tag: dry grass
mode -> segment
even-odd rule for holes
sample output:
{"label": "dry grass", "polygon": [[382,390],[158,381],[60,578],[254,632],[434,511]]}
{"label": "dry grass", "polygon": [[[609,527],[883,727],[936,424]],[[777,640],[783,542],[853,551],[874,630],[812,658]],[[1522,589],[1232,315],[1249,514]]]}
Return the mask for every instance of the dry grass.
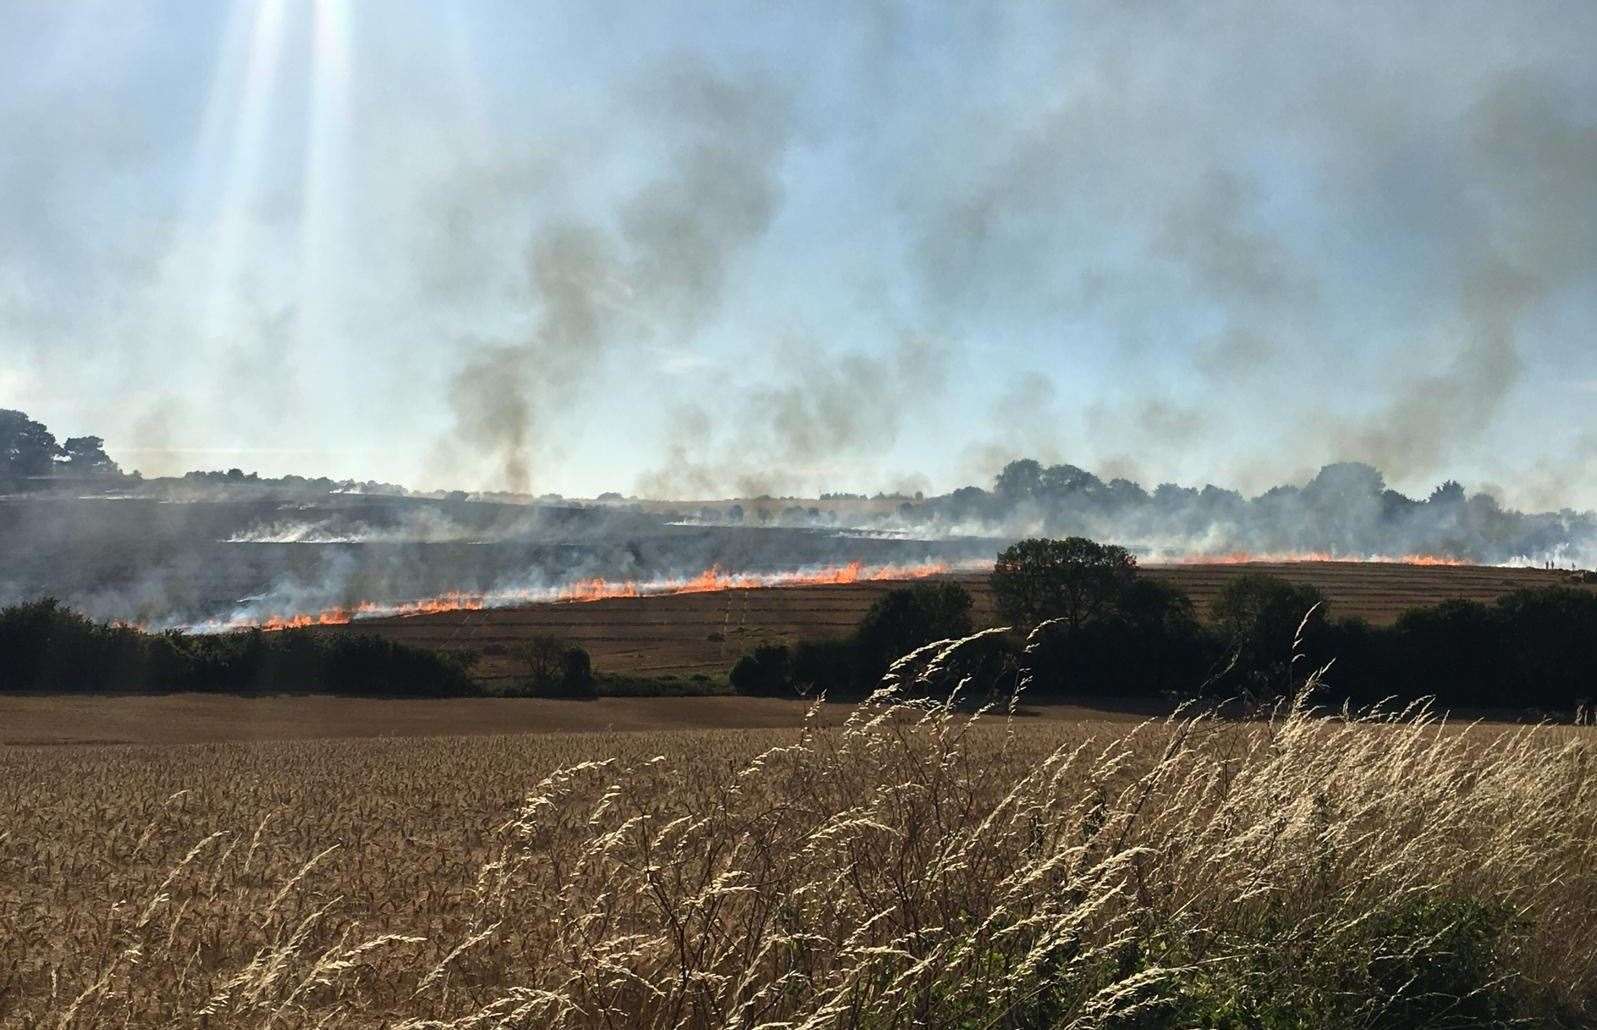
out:
{"label": "dry grass", "polygon": [[1093,1027],[1187,1025],[1473,1025],[1521,1012],[1580,1024],[1597,1006],[1597,795],[1589,770],[1595,738],[1589,730],[1448,731],[1420,712],[1373,720],[1323,720],[1296,709],[1243,726],[1194,717],[1139,726],[1004,720],[881,696],[838,728],[135,748],[10,749],[0,759],[0,1018],[19,1026]]}

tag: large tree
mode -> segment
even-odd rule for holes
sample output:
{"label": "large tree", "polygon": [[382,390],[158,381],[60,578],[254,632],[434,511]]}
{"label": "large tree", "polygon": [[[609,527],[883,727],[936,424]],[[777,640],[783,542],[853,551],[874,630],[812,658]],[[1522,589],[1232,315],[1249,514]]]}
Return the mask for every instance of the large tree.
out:
{"label": "large tree", "polygon": [[0,479],[16,479],[49,475],[54,470],[56,458],[62,451],[55,438],[44,425],[32,420],[22,411],[0,409]]}
{"label": "large tree", "polygon": [[1079,536],[1063,539],[1026,539],[999,553],[990,579],[998,609],[1006,620],[1022,626],[1031,626],[1048,619],[1061,618],[1072,630],[1115,607],[1135,580],[1136,558],[1120,546],[1101,544]]}
{"label": "large tree", "polygon": [[102,438],[91,436],[67,438],[62,449],[65,459],[64,469],[75,474],[100,475],[120,475],[121,469],[104,451]]}
{"label": "large tree", "polygon": [[932,582],[891,590],[876,601],[861,620],[854,637],[856,656],[867,685],[875,683],[895,660],[912,651],[934,641],[965,636],[971,632],[971,597],[964,587],[952,582]]}
{"label": "large tree", "polygon": [[1323,596],[1315,587],[1260,573],[1245,573],[1229,581],[1219,592],[1210,610],[1215,627],[1232,651],[1234,673],[1250,693],[1269,695],[1291,689],[1294,679],[1294,661],[1301,647],[1305,662],[1305,673],[1322,662],[1326,656],[1313,638],[1322,631],[1329,613]]}

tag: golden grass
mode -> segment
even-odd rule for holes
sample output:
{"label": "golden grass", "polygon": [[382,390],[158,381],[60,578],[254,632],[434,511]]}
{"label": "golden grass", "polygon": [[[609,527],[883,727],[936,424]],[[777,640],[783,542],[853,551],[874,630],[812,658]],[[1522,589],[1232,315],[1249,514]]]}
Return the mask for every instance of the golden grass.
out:
{"label": "golden grass", "polygon": [[1385,975],[1407,957],[1430,962],[1451,927],[1403,922],[1416,905],[1471,904],[1501,915],[1502,939],[1488,941],[1490,988],[1530,1011],[1588,1018],[1597,1002],[1597,804],[1591,730],[1449,730],[1423,713],[1344,722],[1293,709],[1258,724],[1186,718],[1132,726],[970,716],[884,694],[837,728],[6,750],[0,761],[0,1020],[15,1026],[893,1027],[1152,1026],[1216,995],[1346,1015],[1349,1025],[1387,1025],[1419,989]]}

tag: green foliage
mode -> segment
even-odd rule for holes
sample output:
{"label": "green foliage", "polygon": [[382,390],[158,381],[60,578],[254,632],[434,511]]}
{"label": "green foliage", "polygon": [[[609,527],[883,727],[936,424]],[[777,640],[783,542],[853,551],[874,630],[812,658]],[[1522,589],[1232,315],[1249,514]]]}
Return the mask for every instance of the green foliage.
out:
{"label": "green foliage", "polygon": [[[1512,980],[1503,978],[1504,950],[1510,947],[1508,914],[1502,907],[1467,898],[1449,899],[1422,895],[1373,914],[1351,933],[1288,941],[1268,932],[1255,939],[1228,942],[1235,958],[1205,967],[1190,965],[1165,1003],[1151,1007],[1148,1020],[1125,1024],[1140,1027],[1211,1027],[1217,1030],[1302,1030],[1375,1027],[1479,1030],[1513,1026],[1517,1000]],[[1165,955],[1163,964],[1180,967],[1191,956]]]}
{"label": "green foliage", "polygon": [[1080,626],[1058,621],[1034,631],[1022,659],[1023,673],[1029,677],[1031,692],[1145,695],[1192,692],[1199,686],[1217,651],[1213,638],[1198,621],[1192,602],[1182,592],[1157,581],[1139,578],[1122,591],[1114,603]]}
{"label": "green foliage", "polygon": [[468,674],[472,656],[414,648],[370,635],[348,632],[322,633],[299,629],[269,633],[258,630],[203,636],[176,633],[148,634],[135,628],[94,622],[49,598],[0,610],[0,692],[162,692],[166,691],[305,692],[393,696],[454,696],[478,693]]}
{"label": "green foliage", "polygon": [[599,672],[594,675],[594,690],[598,697],[684,697],[725,696],[731,692],[726,679],[696,673],[690,677],[631,675]]}
{"label": "green foliage", "polygon": [[0,409],[0,480],[45,476],[53,472],[56,457],[62,453],[56,439],[43,424],[34,421],[21,411]]}
{"label": "green foliage", "polygon": [[757,696],[779,696],[792,694],[789,677],[791,666],[791,652],[784,644],[764,643],[737,660],[730,672],[729,680],[734,691],[739,694]]}
{"label": "green foliage", "polygon": [[1000,616],[1018,627],[1028,628],[1048,619],[1061,619],[1074,629],[1114,605],[1135,580],[1136,560],[1126,549],[1078,537],[1062,539],[1027,539],[1011,546],[998,555],[990,581]]}
{"label": "green foliage", "polygon": [[791,673],[793,682],[799,693],[808,695],[824,692],[831,696],[846,695],[860,678],[854,640],[846,638],[799,642],[792,650]]}
{"label": "green foliage", "polygon": [[873,685],[896,659],[935,640],[963,637],[971,632],[971,597],[963,587],[954,582],[930,582],[891,590],[876,601],[862,618],[853,635],[854,670],[858,685],[863,688]]}
{"label": "green foliage", "polygon": [[1268,574],[1246,573],[1231,580],[1220,591],[1211,610],[1214,627],[1234,663],[1222,690],[1271,697],[1291,692],[1295,674],[1306,675],[1309,669],[1295,670],[1295,658],[1299,655],[1312,655],[1313,634],[1323,626],[1328,615],[1322,594],[1312,586],[1296,584]]}
{"label": "green foliage", "polygon": [[598,695],[588,652],[580,646],[561,638],[548,635],[537,635],[523,642],[516,651],[528,670],[520,690],[525,696],[544,697],[590,698]]}
{"label": "green foliage", "polygon": [[970,593],[957,583],[937,581],[889,590],[872,604],[853,633],[845,639],[803,642],[792,648],[764,643],[737,661],[729,677],[736,693],[778,695],[825,693],[834,699],[865,693],[874,688],[892,663],[905,654],[934,641],[967,636],[972,630]]}

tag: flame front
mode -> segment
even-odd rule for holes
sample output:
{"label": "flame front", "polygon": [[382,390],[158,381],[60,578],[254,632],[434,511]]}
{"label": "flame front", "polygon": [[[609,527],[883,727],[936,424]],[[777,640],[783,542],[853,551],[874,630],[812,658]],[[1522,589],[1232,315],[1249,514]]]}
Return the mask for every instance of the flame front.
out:
{"label": "flame front", "polygon": [[[361,619],[393,618],[549,603],[582,603],[624,598],[853,583],[920,579],[956,571],[954,566],[941,562],[868,566],[858,560],[844,565],[765,573],[725,572],[715,565],[694,576],[643,581],[588,578],[555,587],[500,590],[484,593],[452,592],[425,599],[393,603],[366,602],[307,613],[265,616],[246,614],[189,627],[192,632],[212,632],[256,628],[271,631],[347,624]],[[1319,562],[1367,562],[1432,566],[1464,566],[1470,562],[1444,555],[1371,556],[1353,557],[1323,552],[1261,553],[1189,554],[1148,564],[1201,564],[1226,565]],[[969,571],[991,568],[987,563],[959,564],[958,569]]]}
{"label": "flame front", "polygon": [[1334,554],[1330,552],[1271,552],[1255,553],[1239,551],[1219,554],[1189,554],[1149,564],[1201,565],[1282,564],[1317,562],[1400,564],[1423,566],[1466,566],[1472,563],[1463,559],[1444,555],[1414,554],[1397,556],[1377,555],[1352,556]]}
{"label": "flame front", "polygon": [[268,631],[338,625],[369,618],[395,618],[542,603],[580,603],[622,598],[820,585],[842,585],[865,582],[921,579],[953,571],[950,564],[939,562],[872,566],[856,561],[839,566],[767,573],[728,573],[715,566],[689,578],[666,578],[648,581],[589,578],[552,588],[495,591],[487,593],[453,592],[415,601],[392,603],[362,602],[354,606],[329,608],[318,612],[256,618],[245,616],[193,628],[204,631],[256,628]]}

